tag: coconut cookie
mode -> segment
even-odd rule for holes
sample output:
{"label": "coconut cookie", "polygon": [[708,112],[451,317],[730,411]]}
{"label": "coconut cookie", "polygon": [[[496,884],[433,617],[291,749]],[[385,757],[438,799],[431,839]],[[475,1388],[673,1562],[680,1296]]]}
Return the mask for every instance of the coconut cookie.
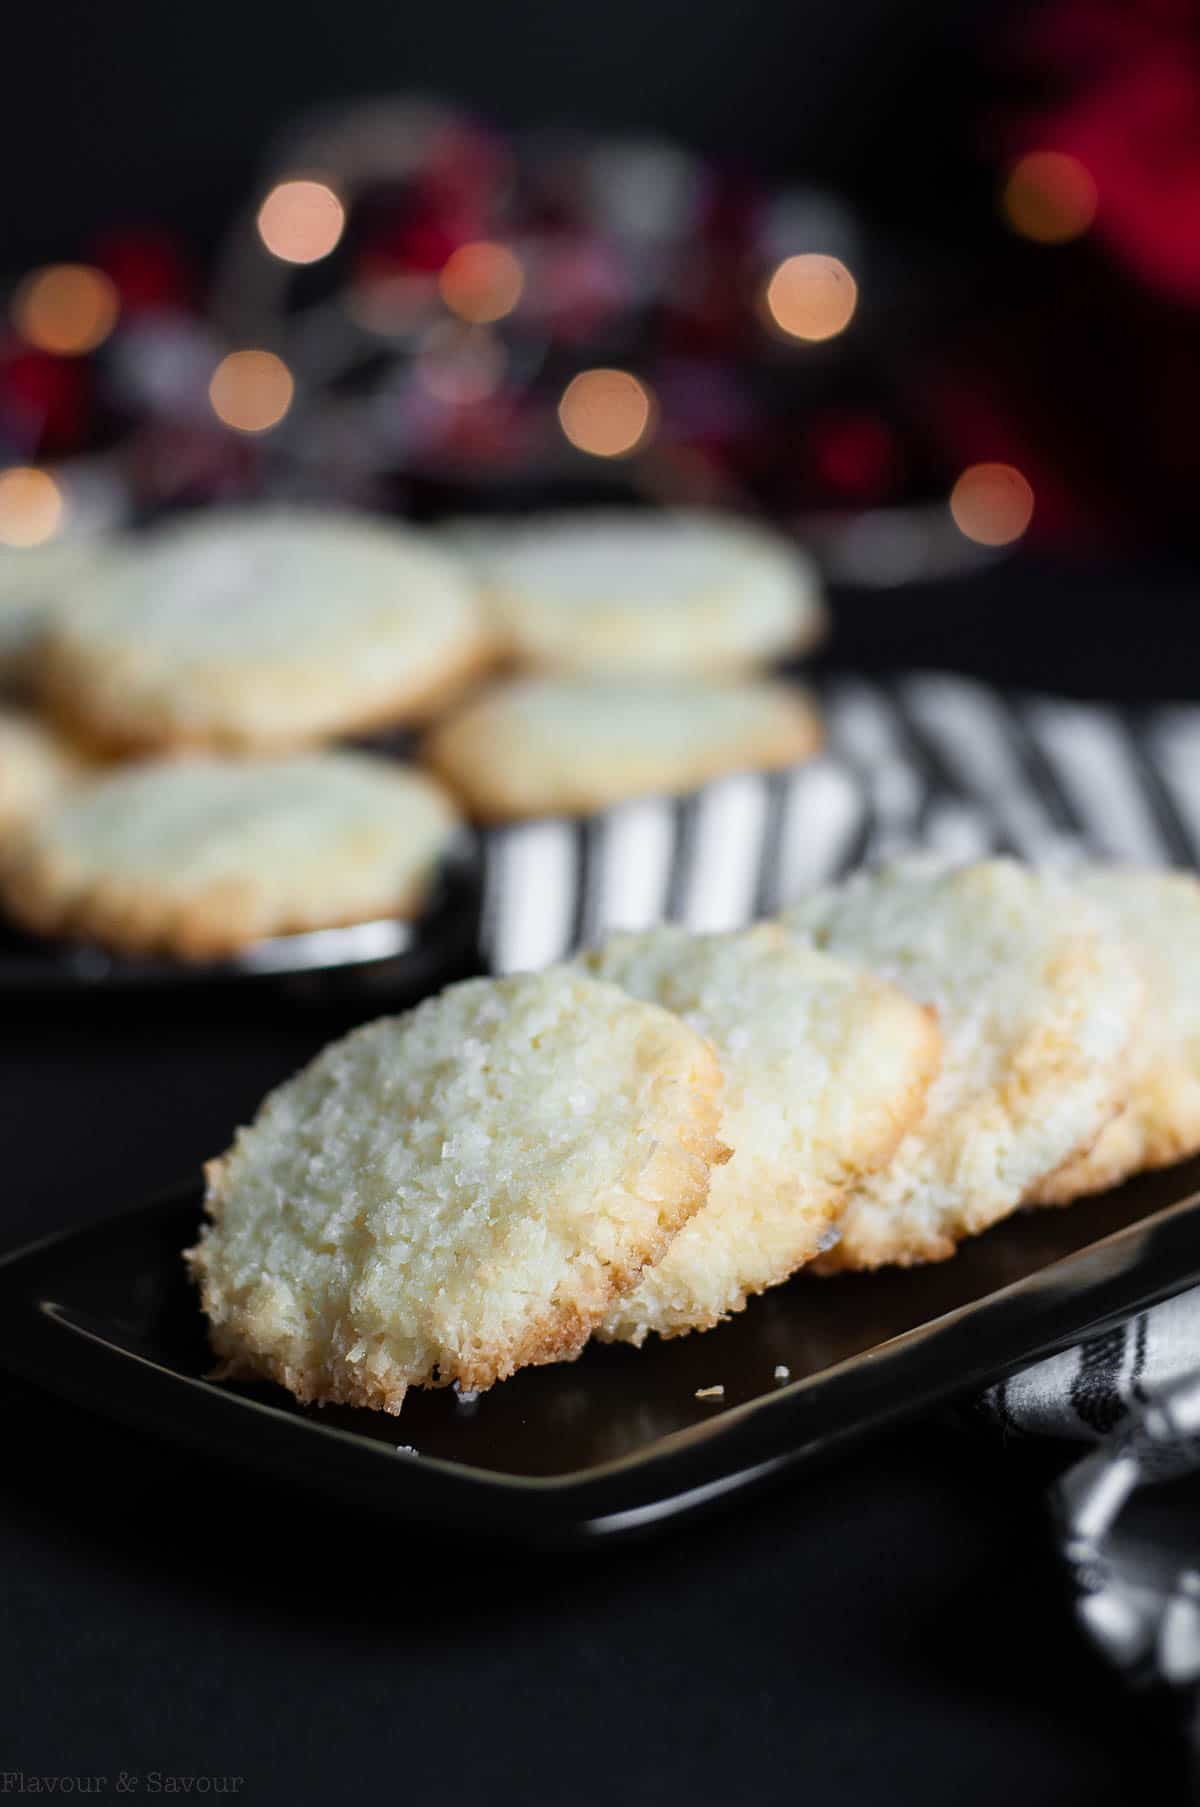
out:
{"label": "coconut cookie", "polygon": [[79,779],[80,769],[76,760],[37,720],[15,709],[0,708],[0,837],[7,837],[32,822]]}
{"label": "coconut cookie", "polygon": [[111,542],[98,537],[59,538],[31,547],[0,547],[0,681],[9,687],[24,687],[34,670],[39,643],[50,615],[62,593],[92,572],[111,554]]}
{"label": "coconut cookie", "polygon": [[786,766],[809,757],[821,747],[822,731],[817,709],[805,693],[784,683],[763,681],[709,681],[685,678],[598,678],[526,677],[497,685],[438,725],[425,742],[424,757],[479,820],[492,821],[551,814],[585,814],[645,793],[688,790],[729,771]]}
{"label": "coconut cookie", "polygon": [[189,1255],[217,1352],[235,1376],[274,1378],[302,1399],[399,1410],[409,1385],[490,1386],[522,1366],[574,1358],[616,1295],[628,1289],[706,1199],[710,1168],[728,1154],[718,1139],[720,1069],[702,1035],[662,1009],[562,967],[541,974],[458,984],[404,1016],[376,1021],[335,1044],[265,1101],[255,1121],[208,1170],[209,1226]]}
{"label": "coconut cookie", "polygon": [[619,937],[584,958],[586,969],[639,997],[665,1005],[712,1040],[725,1076],[720,1136],[735,1150],[728,1164],[713,1173],[708,1202],[682,1230],[636,1288],[611,1306],[598,1333],[605,1339],[641,1343],[652,1330],[665,1337],[708,1328],[744,1306],[749,1296],[781,1282],[833,1241],[848,1187],[883,1164],[919,1113],[941,1049],[932,1016],[873,975],[809,948],[771,924],[734,934],[693,936],[675,925]]}
{"label": "coconut cookie", "polygon": [[74,584],[50,620],[42,658],[42,683],[51,707],[82,739],[116,751],[194,748],[234,751],[292,748],[333,736],[420,718],[484,665],[491,653],[472,577],[430,535],[365,517],[312,510],[247,507],[204,511],[127,542],[88,577]]}
{"label": "coconut cookie", "polygon": [[718,674],[745,669],[807,648],[823,631],[825,619],[815,567],[795,545],[761,527],[734,517],[700,512],[602,509],[527,517],[517,527],[499,522],[461,534],[458,543],[479,570],[500,636],[512,657],[520,664],[559,671]]}
{"label": "coconut cookie", "polygon": [[1112,913],[1121,932],[1142,964],[1149,992],[1146,1019],[1137,1046],[1137,1067],[1129,1106],[1107,1126],[1092,1149],[1051,1176],[1037,1189],[1036,1202],[1058,1204],[1112,1186],[1140,1169],[1168,1165],[1200,1150],[1200,882],[1191,874],[1143,869],[1097,866],[1073,875],[1084,893]]}
{"label": "coconut cookie", "polygon": [[436,867],[460,825],[454,806],[429,779],[382,758],[347,751],[245,762],[208,756],[123,767],[95,780],[47,811],[7,848],[0,864],[0,896],[12,917],[38,933],[84,937],[116,949],[206,959],[229,955],[264,937],[419,912]]}
{"label": "coconut cookie", "polygon": [[861,962],[937,1012],[944,1044],[942,1071],[929,1090],[924,1112],[884,1170],[855,1189],[842,1223],[842,1240],[821,1262],[825,1270],[911,1264],[949,1257],[960,1239],[988,1227],[1031,1198],[1048,1175],[1088,1149],[1128,1100],[1145,990],[1137,961],[1106,914],[1064,879],[999,859],[951,870],[932,861],[908,860],[815,894],[785,918],[788,926],[840,957]]}

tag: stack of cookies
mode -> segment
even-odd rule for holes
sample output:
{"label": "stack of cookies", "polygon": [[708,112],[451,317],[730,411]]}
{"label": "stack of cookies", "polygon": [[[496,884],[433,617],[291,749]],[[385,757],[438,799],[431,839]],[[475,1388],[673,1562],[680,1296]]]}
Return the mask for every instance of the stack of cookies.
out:
{"label": "stack of cookies", "polygon": [[[795,689],[751,675],[759,664],[809,644],[823,622],[814,579],[802,556],[761,529],[711,515],[604,512],[434,533],[323,509],[211,509],[110,546],[89,565],[38,585],[36,632],[26,598],[19,667],[41,710],[0,709],[0,903],[18,924],[39,934],[79,936],[119,950],[207,959],[236,953],[260,938],[418,912],[466,814],[480,821],[600,809],[638,792],[689,789],[727,770],[791,764],[816,750],[821,732],[813,705]],[[423,732],[418,766],[364,747],[335,747],[396,729]]]}
{"label": "stack of cookies", "polygon": [[690,790],[726,772],[785,767],[810,757],[821,745],[821,725],[813,702],[801,689],[757,675],[777,660],[806,652],[826,629],[816,570],[798,548],[756,524],[701,512],[604,510],[526,518],[519,523],[475,522],[447,534],[476,570],[505,664],[512,672],[432,729],[423,749],[428,762],[482,822],[597,811],[639,794]]}
{"label": "stack of cookies", "polygon": [[694,936],[674,925],[623,937],[540,974],[457,984],[405,1016],[373,1022],[335,1045],[273,1094],[208,1175],[208,1224],[188,1258],[226,1375],[278,1381],[299,1399],[399,1410],[409,1386],[487,1387],[524,1365],[574,1358],[592,1336],[631,1343],[709,1329],[805,1266],[821,1274],[937,1260],[1024,1205],[1060,1204],[1200,1149],[1200,927],[1200,882],[1178,874],[1093,868],[1056,876],[1001,859],[959,868],[916,859],[857,876],[812,897],[784,920],[728,935]]}
{"label": "stack of cookies", "polygon": [[114,545],[45,604],[41,632],[24,659],[43,718],[10,712],[0,720],[0,895],[10,918],[38,934],[79,937],[121,951],[206,960],[231,955],[264,938],[421,911],[439,864],[460,831],[461,812],[442,786],[428,775],[372,752],[325,745],[377,726],[423,720],[440,701],[459,692],[490,659],[490,640],[471,575],[428,535],[335,513],[263,508],[205,512]]}

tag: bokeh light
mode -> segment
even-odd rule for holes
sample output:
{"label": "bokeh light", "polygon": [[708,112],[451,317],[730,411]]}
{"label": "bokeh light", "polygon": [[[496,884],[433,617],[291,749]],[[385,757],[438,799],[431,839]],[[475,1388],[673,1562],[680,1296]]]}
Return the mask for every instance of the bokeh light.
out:
{"label": "bokeh light", "polygon": [[321,180],[295,178],[281,182],[272,188],[262,203],[257,216],[258,231],[266,248],[281,261],[299,265],[313,264],[332,253],[342,236],[346,219],[344,206],[334,190]]}
{"label": "bokeh light", "polygon": [[0,545],[12,548],[30,548],[44,543],[52,538],[61,526],[64,510],[64,500],[59,486],[48,473],[35,467],[16,466],[0,471]]}
{"label": "bokeh light", "polygon": [[95,349],[111,334],[118,318],[120,302],[116,286],[104,272],[89,265],[68,263],[45,266],[26,277],[16,290],[12,304],[12,318],[19,333],[37,349],[64,356],[83,355]]}
{"label": "bokeh light", "polygon": [[656,400],[646,384],[627,371],[609,368],[595,368],[577,374],[566,387],[558,406],[559,420],[566,438],[580,451],[601,457],[627,456],[652,438],[657,412]]}
{"label": "bokeh light", "polygon": [[267,350],[247,349],[228,354],[217,366],[209,386],[209,397],[215,413],[225,425],[245,433],[262,433],[277,425],[287,413],[294,395],[294,381],[286,364],[275,354]]}
{"label": "bokeh light", "polygon": [[1013,466],[1002,463],[980,463],[964,470],[953,486],[949,505],[954,521],[964,536],[984,546],[1000,546],[1012,543],[1021,537],[1029,526],[1034,511],[1034,493],[1026,478]]}
{"label": "bokeh light", "polygon": [[777,268],[767,283],[764,295],[766,310],[772,322],[785,335],[808,342],[818,342],[830,339],[845,330],[857,308],[858,286],[847,267],[839,258],[817,253],[803,253],[788,257]]}
{"label": "bokeh light", "polygon": [[446,306],[463,320],[473,324],[487,324],[501,319],[512,313],[519,301],[524,287],[524,271],[516,255],[504,245],[487,241],[475,241],[461,246],[453,252],[442,269],[438,280],[440,293]]}
{"label": "bokeh light", "polygon": [[1095,181],[1082,163],[1070,154],[1054,151],[1033,151],[1019,158],[1009,172],[1002,191],[1001,209],[1010,227],[1020,235],[1042,244],[1066,243],[1079,237],[1089,229],[1096,215],[1098,198]]}

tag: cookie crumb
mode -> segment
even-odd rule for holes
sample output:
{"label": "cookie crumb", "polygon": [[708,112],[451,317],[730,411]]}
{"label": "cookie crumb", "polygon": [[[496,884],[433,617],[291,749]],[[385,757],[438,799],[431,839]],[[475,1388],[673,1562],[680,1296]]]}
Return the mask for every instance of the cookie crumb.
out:
{"label": "cookie crumb", "polygon": [[404,1453],[414,1455],[419,1455],[419,1451],[414,1446],[408,1445],[396,1445],[396,1453]]}
{"label": "cookie crumb", "polygon": [[707,1387],[697,1389],[694,1396],[697,1399],[723,1398],[725,1390],[723,1384],[718,1384]]}
{"label": "cookie crumb", "polygon": [[784,1364],[779,1364],[775,1366],[773,1377],[776,1382],[782,1382],[790,1379],[790,1368]]}

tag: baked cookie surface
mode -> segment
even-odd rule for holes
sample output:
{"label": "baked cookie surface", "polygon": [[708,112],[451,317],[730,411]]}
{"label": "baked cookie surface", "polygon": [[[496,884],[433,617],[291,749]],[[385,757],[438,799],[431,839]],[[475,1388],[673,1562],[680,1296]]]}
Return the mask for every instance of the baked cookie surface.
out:
{"label": "baked cookie surface", "polygon": [[480,820],[493,821],[551,814],[585,814],[649,792],[688,790],[729,771],[783,767],[815,754],[823,735],[817,708],[799,687],[765,680],[715,681],[684,679],[559,677],[524,677],[493,686],[431,730],[423,749],[426,761]]}
{"label": "baked cookie surface", "polygon": [[574,1357],[618,1292],[629,1287],[706,1197],[711,1165],[726,1154],[718,1139],[720,1069],[704,1038],[664,1010],[560,967],[541,974],[457,984],[404,1016],[376,1021],[332,1046],[264,1102],[255,1121],[208,1171],[209,1225],[189,1257],[217,1352],[235,1375],[274,1378],[299,1398],[399,1410],[408,1385],[489,1386],[521,1366]]}
{"label": "baked cookie surface", "polygon": [[1135,1076],[1129,1106],[1106,1127],[1089,1152],[1049,1177],[1036,1194],[1036,1202],[1061,1203],[1114,1185],[1140,1169],[1168,1165],[1200,1150],[1200,880],[1187,873],[1113,866],[1094,866],[1072,875],[1082,892],[1114,916],[1117,926],[1142,965],[1148,992],[1146,1017],[1138,1041]]}
{"label": "baked cookie surface", "polygon": [[635,1289],[611,1306],[600,1327],[601,1338],[641,1343],[651,1330],[665,1337],[708,1328],[744,1306],[749,1296],[779,1283],[829,1245],[850,1186],[887,1159],[919,1112],[940,1054],[940,1038],[930,1014],[872,975],[805,946],[775,925],[735,933],[693,936],[675,925],[616,937],[580,962],[592,974],[672,1010],[712,1041],[725,1076],[720,1135],[734,1151],[728,1164],[714,1171],[707,1204],[689,1221]]}
{"label": "baked cookie surface", "polygon": [[112,550],[111,538],[60,538],[29,548],[0,547],[0,681],[8,687],[23,686],[34,674],[39,643],[48,621],[63,592],[95,571]]}
{"label": "baked cookie surface", "polygon": [[112,770],[66,797],[8,843],[0,863],[0,897],[11,916],[35,932],[85,937],[122,951],[205,959],[223,957],[265,937],[419,912],[437,864],[461,825],[456,809],[431,779],[385,759],[355,752],[324,752],[287,758],[237,761],[209,756],[146,763]]}
{"label": "baked cookie surface", "polygon": [[37,719],[17,709],[0,707],[0,836],[8,836],[32,822],[80,778],[79,763]]}
{"label": "baked cookie surface", "polygon": [[364,516],[278,507],[210,509],[125,541],[89,577],[77,581],[50,616],[41,659],[40,681],[50,707],[79,738],[121,752],[193,747],[229,751],[292,748],[336,735],[418,719],[487,663],[491,650],[471,574],[429,535]]}
{"label": "baked cookie surface", "polygon": [[698,511],[600,509],[527,517],[519,524],[465,525],[458,541],[479,570],[500,637],[515,662],[541,669],[581,672],[729,673],[803,650],[822,634],[826,620],[814,565],[800,549],[769,530],[735,517]]}
{"label": "baked cookie surface", "polygon": [[1034,1197],[1041,1181],[1091,1145],[1127,1102],[1146,994],[1138,963],[1107,916],[1064,878],[999,859],[954,869],[918,858],[864,874],[815,895],[783,918],[788,926],[839,956],[862,963],[938,1013],[944,1060],[921,1115],[885,1169],[855,1189],[842,1222],[842,1240],[820,1263],[824,1270],[910,1264],[949,1256],[960,1239],[983,1230]]}

